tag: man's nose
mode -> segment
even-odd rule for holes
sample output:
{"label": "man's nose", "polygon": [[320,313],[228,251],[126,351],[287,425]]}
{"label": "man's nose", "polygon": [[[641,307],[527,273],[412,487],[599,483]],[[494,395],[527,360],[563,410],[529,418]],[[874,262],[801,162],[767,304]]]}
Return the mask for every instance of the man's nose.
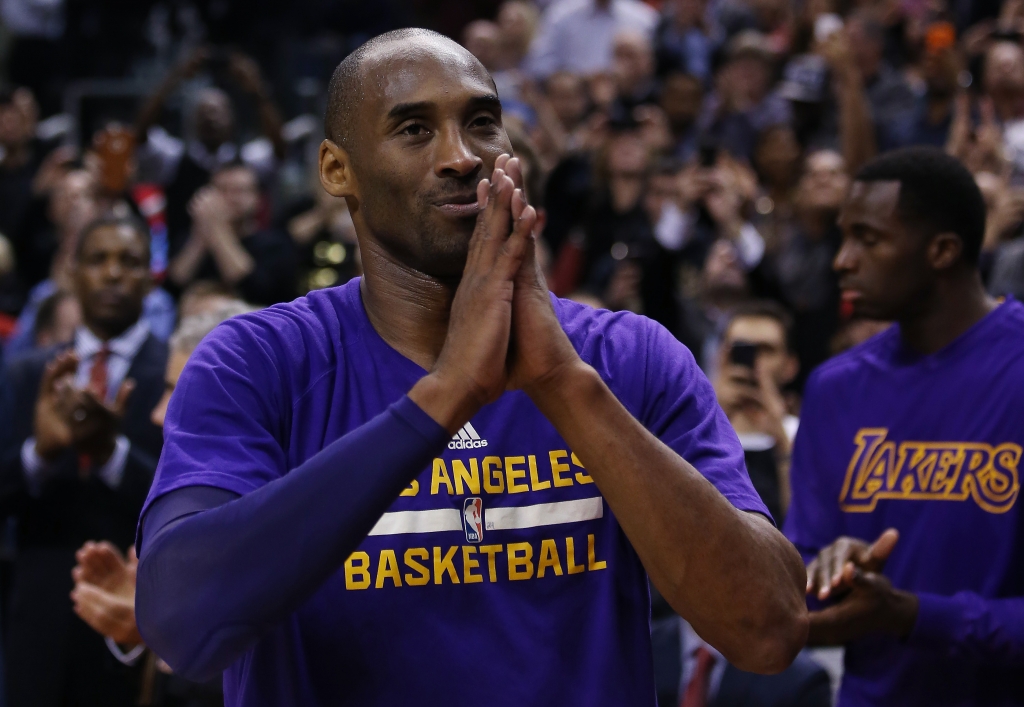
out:
{"label": "man's nose", "polygon": [[845,239],[844,239],[833,261],[832,266],[833,270],[839,273],[848,272],[855,269],[856,259],[853,246]]}
{"label": "man's nose", "polygon": [[463,132],[460,127],[452,125],[440,133],[435,161],[435,172],[437,176],[448,177],[468,177],[483,167],[483,159],[472,151],[464,138]]}
{"label": "man's nose", "polygon": [[106,258],[103,270],[104,279],[114,281],[121,279],[125,269],[119,258]]}

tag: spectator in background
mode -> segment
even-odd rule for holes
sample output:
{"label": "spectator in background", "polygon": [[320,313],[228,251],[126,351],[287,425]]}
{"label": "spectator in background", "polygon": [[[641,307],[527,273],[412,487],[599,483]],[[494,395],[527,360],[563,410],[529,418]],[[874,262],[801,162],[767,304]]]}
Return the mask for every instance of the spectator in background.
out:
{"label": "spectator in background", "polygon": [[654,57],[650,39],[645,33],[634,30],[627,30],[617,34],[613,41],[611,75],[614,81],[616,95],[613,116],[618,117],[636,116],[633,111],[636,107],[646,104],[652,104],[656,101],[657,95],[654,73]]}
{"label": "spectator in background", "polygon": [[539,78],[543,79],[558,71],[568,71],[585,77],[610,70],[612,63],[612,49],[615,36],[623,31],[632,30],[651,36],[657,22],[657,12],[638,0],[557,0],[541,15],[539,28],[527,61],[528,70]]}
{"label": "spectator in background", "polygon": [[794,315],[794,348],[804,375],[829,356],[829,341],[837,329],[839,312],[839,293],[837,281],[832,265],[840,240],[836,219],[850,184],[845,162],[835,151],[822,150],[808,156],[794,197],[792,216],[767,214],[763,220],[769,224],[761,228],[772,233],[773,250],[768,252],[762,267],[758,269],[756,287],[761,294],[770,296],[784,303]]}
{"label": "spectator in background", "polygon": [[168,267],[169,281],[180,291],[196,280],[218,280],[236,290],[245,301],[264,306],[293,299],[296,292],[294,254],[287,235],[276,229],[260,229],[257,217],[260,197],[257,173],[245,163],[238,161],[220,167],[213,175],[209,185],[199,190],[192,198],[189,207],[193,222],[189,237]]}
{"label": "spectator in background", "polygon": [[75,332],[82,322],[81,307],[74,294],[66,290],[58,290],[41,302],[37,312],[34,329],[34,348],[42,350],[69,344],[73,341]]}
{"label": "spectator in background", "polygon": [[[5,352],[12,356],[30,351],[35,345],[37,312],[42,302],[59,290],[71,291],[81,230],[86,224],[106,213],[102,207],[102,199],[95,174],[85,169],[76,168],[57,176],[46,206],[47,226],[33,237],[39,241],[55,243],[48,262],[49,277],[38,283],[29,291],[27,300],[19,315],[14,333],[5,344]],[[152,334],[162,340],[166,340],[174,318],[173,304],[165,291],[153,287],[145,295],[142,317],[147,323]]]}
{"label": "spectator in background", "polygon": [[671,155],[685,162],[696,156],[699,139],[697,121],[701,113],[704,91],[701,81],[693,75],[677,72],[673,72],[665,76],[661,83],[659,105],[664,113],[671,134],[672,146],[670,150]]}
{"label": "spectator in background", "polygon": [[26,266],[26,276],[31,277],[28,269],[31,265],[30,257],[26,257],[33,247],[28,231],[34,193],[33,180],[39,167],[39,156],[33,146],[36,113],[37,109],[31,93],[25,87],[13,91],[0,88],[0,232],[8,238],[14,248],[15,257]]}
{"label": "spectator in background", "polygon": [[15,560],[6,656],[10,707],[55,707],[66,704],[134,705],[139,688],[133,671],[114,660],[99,637],[73,618],[68,600],[75,549],[88,539],[105,539],[125,550],[132,542],[141,505],[149,488],[162,445],[160,430],[149,422],[149,414],[161,397],[168,348],[150,334],[141,316],[144,296],[152,284],[149,270],[148,229],[133,220],[109,218],[94,221],[83,230],[77,250],[72,282],[82,310],[83,325],[76,330],[72,348],[44,350],[9,361],[6,372],[11,388],[4,419],[14,420],[14,434],[0,454],[0,504],[18,519],[18,552]]}
{"label": "spectator in background", "polygon": [[583,225],[586,239],[584,273],[590,273],[584,288],[605,300],[614,309],[626,309],[643,313],[671,329],[678,329],[669,262],[655,237],[651,220],[643,199],[650,174],[651,163],[649,151],[638,130],[630,130],[613,134],[597,167],[601,187],[585,218]]}
{"label": "spectator in background", "polygon": [[535,4],[526,0],[505,0],[499,8],[496,20],[501,34],[501,67],[505,70],[522,70],[531,45],[536,34],[539,20],[539,12]]}
{"label": "spectator in background", "polygon": [[865,8],[856,11],[846,20],[846,30],[855,65],[863,80],[873,119],[880,125],[912,120],[917,100],[906,78],[885,60],[885,28],[877,18],[873,10]]}
{"label": "spectator in background", "polygon": [[726,239],[719,239],[712,243],[702,266],[692,283],[683,283],[688,291],[683,301],[682,324],[678,337],[693,353],[703,371],[710,377],[714,372],[723,332],[733,308],[750,298],[751,294],[749,276],[738,255],[736,245]]}
{"label": "spectator in background", "polygon": [[[256,63],[242,54],[200,49],[172,70],[142,108],[135,123],[135,133],[139,148],[137,156],[142,180],[163,184],[167,198],[166,213],[171,256],[175,256],[189,235],[191,221],[188,206],[195,192],[208,183],[213,172],[229,163],[243,161],[262,179],[270,178],[278,160],[284,156],[284,144],[281,134],[281,119]],[[255,99],[263,137],[240,146],[235,142],[236,124],[232,101],[224,90],[214,87],[203,88],[194,96],[194,104],[186,120],[187,138],[183,140],[172,136],[157,125],[166,102],[182,82],[197,75],[205,67],[219,78],[224,74],[246,93]]]}
{"label": "spectator in background", "polygon": [[663,13],[656,30],[654,39],[658,75],[664,77],[671,73],[690,74],[706,85],[712,76],[712,57],[722,40],[720,31],[709,27],[707,4],[706,0],[671,0],[665,3]]}
{"label": "spectator in background", "polygon": [[982,83],[985,95],[991,99],[997,119],[1004,124],[1024,118],[1024,50],[1018,42],[1004,40],[993,42],[985,53]]}
{"label": "spectator in background", "polygon": [[286,229],[292,240],[296,254],[298,274],[298,291],[304,294],[309,291],[342,284],[361,273],[361,267],[355,229],[345,200],[328,195],[319,182],[319,175],[315,174],[311,180],[312,198],[304,200],[292,212],[296,214],[287,220]]}
{"label": "spectator in background", "polygon": [[728,44],[725,58],[715,73],[713,81],[714,90],[704,102],[701,128],[715,143],[737,157],[749,160],[752,156],[757,134],[770,125],[789,122],[791,118],[790,108],[785,100],[771,92],[773,75],[778,57],[772,49],[766,36],[751,30],[736,35]]}
{"label": "spectator in background", "polygon": [[[137,559],[133,545],[125,558],[116,546],[108,542],[87,541],[76,553],[77,563],[73,571],[74,588],[71,595],[74,612],[94,630],[103,636],[110,651],[121,660],[136,664],[143,660],[145,648],[135,621],[135,594]],[[253,310],[242,302],[234,301],[208,312],[183,318],[170,341],[163,396],[150,415],[153,424],[162,428],[168,402],[188,358],[205,336],[223,320]],[[143,692],[150,692],[139,702],[160,707],[214,707],[224,704],[219,681],[206,685],[195,684],[173,676],[157,675],[157,661],[146,660],[142,669],[149,674],[143,681]]]}
{"label": "spectator in background", "polygon": [[799,422],[786,399],[786,387],[796,379],[800,364],[791,350],[792,319],[783,307],[771,300],[742,304],[733,309],[723,333],[714,381],[718,401],[737,433],[744,450],[746,466],[756,490],[778,524],[784,521],[790,498],[789,467],[791,447]]}
{"label": "spectator in background", "polygon": [[184,290],[179,300],[179,321],[225,308],[240,300],[236,292],[222,282],[209,280],[200,280],[192,283]]}
{"label": "spectator in background", "polygon": [[945,146],[953,118],[955,97],[958,90],[959,75],[961,68],[960,61],[955,45],[955,31],[949,23],[936,23],[926,34],[924,55],[921,62],[921,73],[925,86],[924,94],[916,97],[914,111],[879,125],[880,147],[885,150],[914,145]]}

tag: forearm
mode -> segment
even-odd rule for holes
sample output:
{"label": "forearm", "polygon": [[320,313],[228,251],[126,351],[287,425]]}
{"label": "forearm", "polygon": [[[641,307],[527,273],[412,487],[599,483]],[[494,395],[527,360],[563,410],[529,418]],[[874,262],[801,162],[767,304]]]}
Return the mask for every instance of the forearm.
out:
{"label": "forearm", "polygon": [[228,285],[235,285],[253,272],[256,266],[255,260],[242,246],[233,233],[216,233],[210,239],[209,251],[213,257],[222,278]]}
{"label": "forearm", "polygon": [[178,287],[183,287],[191,281],[206,253],[206,247],[200,238],[193,235],[186,242],[180,251],[170,262],[168,272],[170,278]]}
{"label": "forearm", "polygon": [[772,672],[785,668],[803,645],[808,630],[803,595],[805,575],[798,553],[765,519],[737,510],[695,469],[647,431],[617,400],[594,370],[580,362],[548,384],[529,391],[533,400],[565,439],[591,474],[654,582],[672,606],[736,666],[749,671]]}
{"label": "forearm", "polygon": [[973,660],[1004,665],[1014,665],[1024,662],[1024,597],[997,599],[986,599],[973,592],[961,592],[950,597],[924,593],[918,594],[918,610],[916,623],[909,637],[909,642],[921,647],[940,651],[952,658]]}
{"label": "forearm", "polygon": [[862,165],[874,156],[877,150],[872,117],[863,86],[863,82],[856,69],[851,68],[839,76],[838,81],[839,126],[841,149],[847,164],[847,171],[852,174]]}
{"label": "forearm", "polygon": [[283,123],[279,112],[269,96],[262,92],[257,95],[258,109],[262,132],[273,144],[275,155],[278,159],[283,159],[285,155],[285,145],[281,131]]}
{"label": "forearm", "polygon": [[172,71],[151,96],[145,102],[136,119],[134,128],[137,144],[141,145],[146,142],[148,130],[158,122],[165,103],[168,97],[181,82],[182,77],[179,71]]}
{"label": "forearm", "polygon": [[139,629],[149,645],[179,673],[189,678],[204,679],[224,669],[249,648],[265,631],[291,614],[340,568],[403,489],[445,445],[451,435],[405,397],[382,414],[333,443],[285,476],[233,501],[164,525],[164,529],[149,526],[156,504],[145,516],[136,606]]}

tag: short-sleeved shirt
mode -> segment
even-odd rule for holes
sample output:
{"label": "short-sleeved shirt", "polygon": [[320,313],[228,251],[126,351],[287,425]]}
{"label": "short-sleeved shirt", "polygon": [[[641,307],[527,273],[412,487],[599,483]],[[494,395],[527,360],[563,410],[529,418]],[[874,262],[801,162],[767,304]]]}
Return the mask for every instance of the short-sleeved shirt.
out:
{"label": "short-sleeved shirt", "polygon": [[[901,535],[883,571],[897,589],[949,598],[965,591],[987,600],[1024,596],[1024,542],[1018,469],[1024,447],[1024,306],[1010,298],[948,346],[929,356],[918,355],[905,347],[898,325],[822,365],[809,378],[791,465],[792,500],[784,532],[808,559],[842,535],[872,542],[891,526]],[[933,645],[919,637],[921,617],[908,642],[877,633],[846,645],[841,705],[1019,705],[1024,687],[1020,666],[1009,668],[964,657],[958,646]],[[976,618],[979,636],[994,630],[980,617]]]}
{"label": "short-sleeved shirt", "polygon": [[[291,618],[269,631],[225,673],[226,705],[386,705],[441,704],[458,698],[484,704],[568,705],[655,705],[647,577],[637,555],[578,457],[524,393],[512,390],[478,412],[396,500],[349,559]],[[426,371],[390,347],[375,331],[364,312],[359,279],[223,323],[197,349],[183,371],[165,423],[165,447],[149,501],[176,488],[208,484],[244,495],[285,475],[342,435],[368,422],[409,391]],[[556,298],[555,311],[574,346],[634,416],[710,480],[737,508],[767,514],[744,470],[742,448],[689,351],[657,323],[630,313],[610,313]]]}

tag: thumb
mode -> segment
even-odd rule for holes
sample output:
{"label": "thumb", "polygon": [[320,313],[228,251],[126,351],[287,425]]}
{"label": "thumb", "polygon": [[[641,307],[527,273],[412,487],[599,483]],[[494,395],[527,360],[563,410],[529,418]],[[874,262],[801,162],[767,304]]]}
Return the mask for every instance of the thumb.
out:
{"label": "thumb", "polygon": [[981,121],[985,126],[997,126],[996,114],[993,100],[989,96],[980,101],[979,106]]}
{"label": "thumb", "polygon": [[867,561],[863,564],[868,567],[876,567],[880,570],[888,559],[892,552],[899,538],[899,532],[894,528],[890,528],[885,531],[879,537],[867,550]]}
{"label": "thumb", "polygon": [[118,391],[114,404],[114,410],[119,417],[124,415],[127,406],[128,400],[136,386],[134,379],[125,379],[122,383]]}

